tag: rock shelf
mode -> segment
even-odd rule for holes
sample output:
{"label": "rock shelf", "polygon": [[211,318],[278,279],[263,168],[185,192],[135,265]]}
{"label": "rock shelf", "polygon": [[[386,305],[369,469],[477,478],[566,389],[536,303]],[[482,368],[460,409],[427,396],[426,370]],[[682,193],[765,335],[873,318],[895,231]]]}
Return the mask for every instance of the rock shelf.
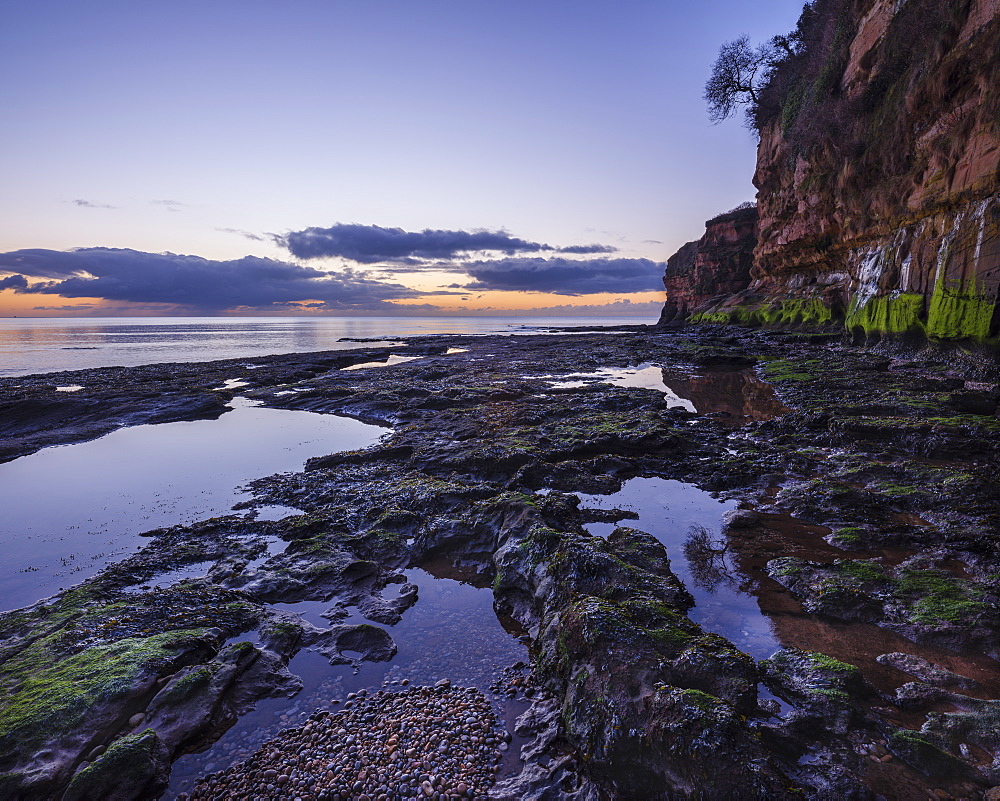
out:
{"label": "rock shelf", "polygon": [[[142,550],[44,602],[0,616],[0,798],[145,800],[163,795],[175,760],[203,753],[201,792],[264,798],[270,783],[289,799],[326,794],[411,797],[462,791],[508,801],[614,798],[986,798],[1000,783],[1000,628],[1000,557],[997,553],[1000,449],[1000,374],[995,363],[953,350],[863,348],[825,336],[721,327],[714,329],[624,329],[550,336],[414,338],[408,349],[424,359],[371,370],[342,371],[352,363],[385,360],[391,350],[255,358],[253,387],[213,391],[240,366],[230,362],[101,370],[0,381],[0,405],[13,410],[0,459],[157,419],[199,416],[205,403],[238,393],[271,407],[345,415],[394,427],[375,447],[314,458],[302,471],[262,477],[251,484],[246,508],[275,505],[299,511],[271,521],[239,513],[150,531]],[[333,700],[388,678],[425,686],[444,676],[486,692],[508,657],[475,676],[438,661],[473,639],[439,630],[426,636],[427,658],[407,650],[407,626],[433,606],[431,593],[412,592],[413,570],[431,565],[436,576],[480,587],[505,634],[522,642],[532,681],[515,702],[494,707],[517,742],[505,751],[491,721],[451,743],[458,766],[434,757],[441,738],[480,712],[401,732],[375,707],[423,699],[423,691],[355,697],[338,725],[369,751],[333,773],[335,739],[325,739]],[[704,571],[684,573],[686,531],[661,531],[635,511],[589,508],[584,495],[614,496],[637,478],[684,482],[736,508],[703,534]],[[701,617],[692,581],[727,587],[766,616],[779,650],[761,657],[719,615]],[[664,365],[664,381],[696,409],[675,408],[655,389],[604,385],[553,388],[549,377],[645,364]],[[254,708],[293,730],[248,739],[235,736]],[[90,388],[57,399],[87,406],[50,408],[53,381]],[[270,739],[256,767],[224,772]],[[394,733],[396,762],[380,756]],[[158,587],[187,568],[199,574]],[[304,682],[307,662],[324,681]],[[618,526],[597,537],[594,521]],[[462,702],[484,709],[471,690]]]}

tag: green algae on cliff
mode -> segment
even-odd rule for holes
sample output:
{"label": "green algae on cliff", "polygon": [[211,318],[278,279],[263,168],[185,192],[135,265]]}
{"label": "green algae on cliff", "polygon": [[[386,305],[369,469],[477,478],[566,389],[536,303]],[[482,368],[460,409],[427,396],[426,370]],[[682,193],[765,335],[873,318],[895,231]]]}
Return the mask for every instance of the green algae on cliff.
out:
{"label": "green algae on cliff", "polygon": [[959,282],[939,279],[931,298],[928,312],[927,335],[935,338],[960,340],[969,339],[983,342],[991,337],[995,308],[995,303],[982,294],[975,292],[974,288],[965,291]]}
{"label": "green algae on cliff", "polygon": [[711,308],[693,313],[688,320],[693,323],[736,324],[764,327],[800,325],[810,327],[821,327],[839,322],[840,314],[832,305],[820,298],[786,298],[778,300],[754,301]]}
{"label": "green algae on cliff", "polygon": [[[996,304],[1000,275],[1000,97],[995,77],[1000,69],[1000,12],[995,3],[912,0],[908,2],[817,0],[806,4],[795,31],[771,40],[770,70],[748,102],[760,140],[754,181],[759,215],[755,241],[741,244],[754,252],[745,283],[735,288],[727,273],[713,287],[696,268],[688,271],[691,286],[686,289],[670,266],[663,277],[668,296],[661,322],[676,320],[681,307],[693,323],[846,330],[859,338],[901,338],[907,346],[921,338],[934,347],[953,343],[962,348],[1000,350]],[[667,263],[714,264],[719,245],[707,232],[701,241],[687,245]]]}
{"label": "green algae on cliff", "polygon": [[875,332],[897,334],[924,331],[924,326],[922,317],[925,305],[924,295],[906,292],[871,298],[865,303],[854,302],[848,312],[845,327],[849,330],[860,328],[868,335]]}
{"label": "green algae on cliff", "polygon": [[996,337],[992,327],[995,314],[995,303],[983,293],[962,289],[961,282],[939,279],[928,303],[923,295],[910,292],[894,292],[885,296],[873,297],[862,303],[855,302],[849,310],[845,326],[849,330],[860,329],[866,334],[898,334],[921,333],[935,340],[987,342]]}

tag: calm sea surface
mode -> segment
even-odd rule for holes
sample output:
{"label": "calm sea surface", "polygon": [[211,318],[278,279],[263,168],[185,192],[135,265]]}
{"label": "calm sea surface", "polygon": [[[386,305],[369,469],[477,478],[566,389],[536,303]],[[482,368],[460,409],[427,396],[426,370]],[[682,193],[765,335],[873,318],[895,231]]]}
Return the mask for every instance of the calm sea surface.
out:
{"label": "calm sea surface", "polygon": [[158,318],[0,318],[0,376],[12,376],[110,366],[132,366],[162,362],[185,362],[364,347],[363,343],[341,340],[345,338],[396,337],[441,333],[465,334],[530,333],[552,326],[593,326],[652,323],[644,318],[468,318],[329,317],[325,318],[258,317],[230,318]]}

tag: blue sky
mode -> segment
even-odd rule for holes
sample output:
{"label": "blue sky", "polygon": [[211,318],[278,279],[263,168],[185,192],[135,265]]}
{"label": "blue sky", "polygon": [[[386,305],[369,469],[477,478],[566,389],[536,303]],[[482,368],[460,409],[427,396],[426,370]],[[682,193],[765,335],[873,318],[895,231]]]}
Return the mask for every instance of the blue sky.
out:
{"label": "blue sky", "polygon": [[[620,298],[654,304],[654,293],[615,291],[615,279],[587,283],[588,292],[568,296],[533,290],[529,280],[490,287],[451,263],[359,265],[337,255],[305,262],[287,249],[287,234],[350,224],[409,232],[466,232],[484,229],[555,249],[594,245],[615,249],[613,258],[660,263],[684,242],[700,236],[704,220],[753,196],[754,138],[736,121],[710,126],[700,94],[720,44],[745,33],[757,42],[795,26],[801,0],[749,4],[735,0],[578,2],[502,0],[338,0],[275,2],[60,2],[7,0],[0,12],[2,82],[0,276],[22,274],[12,252],[125,249],[149,256],[167,251],[221,263],[252,256],[315,270],[352,271],[355,279],[405,285],[415,294],[401,301],[399,290],[385,300],[446,308],[549,306],[567,302],[596,305]],[[16,280],[0,293],[0,314],[64,302],[55,285],[44,294],[15,293]],[[141,301],[95,297],[94,310],[126,311]],[[562,258],[560,270],[572,262],[609,256],[554,255],[546,250],[531,259]],[[469,264],[516,254],[469,252]],[[510,266],[526,275],[524,258]],[[40,277],[25,273],[30,287]]]}

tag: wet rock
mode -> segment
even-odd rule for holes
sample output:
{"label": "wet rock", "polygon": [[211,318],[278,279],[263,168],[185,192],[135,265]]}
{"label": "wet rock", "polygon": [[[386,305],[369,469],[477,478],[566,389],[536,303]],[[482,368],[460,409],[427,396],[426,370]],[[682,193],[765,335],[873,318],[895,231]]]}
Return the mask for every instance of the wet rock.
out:
{"label": "wet rock", "polygon": [[960,689],[970,689],[976,686],[975,682],[915,655],[895,652],[881,655],[876,658],[880,663],[892,666],[919,679],[922,683],[937,687],[956,687]]}
{"label": "wet rock", "polygon": [[901,730],[894,733],[889,740],[888,747],[892,753],[932,779],[943,779],[962,778],[974,774],[968,764],[939,747],[929,738],[920,733],[907,730]]}
{"label": "wet rock", "polygon": [[961,413],[988,416],[995,415],[1000,397],[995,393],[989,393],[966,391],[958,391],[950,394],[946,403],[950,407]]}
{"label": "wet rock", "polygon": [[262,698],[293,694],[302,687],[301,679],[289,673],[282,658],[273,652],[262,650],[248,643],[236,643],[221,651],[217,658],[207,663],[183,668],[154,696],[147,710],[147,722],[171,751],[199,737],[210,737],[219,722],[229,720],[246,711]]}
{"label": "wet rock", "polygon": [[418,597],[418,589],[415,585],[407,583],[400,588],[398,596],[389,600],[385,599],[381,594],[366,595],[358,604],[358,611],[371,621],[388,625],[394,625],[402,619],[402,614],[416,602]]}
{"label": "wet rock", "polygon": [[795,709],[786,717],[784,725],[801,736],[814,739],[821,733],[846,734],[861,717],[859,702],[867,693],[860,670],[856,667],[819,653],[802,651],[797,649],[784,649],[761,663],[765,681],[770,689],[781,698],[794,702]]}
{"label": "wet rock", "polygon": [[[727,554],[739,565],[790,555],[799,561],[771,562],[772,575],[792,592],[779,599],[797,617],[801,608],[848,622],[863,620],[922,641],[979,653],[996,651],[995,513],[1000,450],[992,417],[962,413],[943,399],[966,384],[951,357],[924,356],[894,363],[839,344],[724,329],[566,337],[480,338],[478,355],[378,371],[336,372],[354,359],[384,359],[388,351],[258,358],[252,395],[270,404],[403,422],[382,446],[253,483],[254,499],[304,510],[286,521],[253,523],[235,516],[155,532],[149,549],[63,597],[50,609],[0,618],[0,687],[9,695],[24,682],[15,662],[23,652],[38,664],[62,664],[88,651],[103,658],[102,668],[132,663],[141,639],[159,662],[119,677],[124,696],[42,741],[21,735],[3,742],[0,768],[37,795],[57,798],[73,766],[99,742],[94,733],[120,727],[136,709],[146,709],[164,741],[207,742],[257,697],[295,690],[281,663],[301,648],[355,649],[293,615],[268,612],[265,603],[315,600],[391,624],[415,597],[391,592],[402,569],[435,555],[466,564],[475,581],[495,585],[497,608],[532,648],[538,664],[533,682],[503,689],[539,704],[535,722],[522,726],[531,760],[493,789],[510,797],[673,797],[714,792],[720,797],[863,797],[874,756],[921,791],[959,787],[923,776],[887,752],[855,754],[851,734],[893,730],[864,711],[866,686],[794,656],[757,666],[728,643],[687,619],[691,601],[658,542],[644,532],[621,528],[604,541],[582,533],[588,518],[568,492],[616,492],[631,475],[658,475],[694,482],[752,506],[725,526]],[[758,361],[759,384],[777,386],[783,417],[762,399],[762,415],[698,416],[665,408],[649,391],[597,386],[551,394],[539,371],[564,373],[651,362],[687,365],[732,361]],[[149,412],[167,384],[190,398],[234,373],[230,363],[88,373],[65,383],[104,384],[109,396],[90,410],[109,426],[129,401]],[[946,754],[998,750],[989,733],[992,711],[907,662],[915,678],[910,701],[930,686],[954,717],[931,717],[921,737]],[[170,565],[214,561],[204,580],[123,600],[124,594]],[[395,760],[423,758],[397,782],[408,793],[433,778],[438,744],[404,743],[396,730]],[[850,560],[817,537],[791,541],[774,536],[764,510],[830,527],[830,543],[852,549]],[[387,687],[439,679],[450,639],[431,660],[386,672]],[[81,430],[50,415],[16,447],[72,440]],[[754,689],[761,677],[792,708],[775,721],[760,720]],[[274,721],[305,724],[314,706],[345,698],[333,684],[325,697],[291,702]],[[51,380],[14,387],[0,378],[0,403],[51,396]],[[222,646],[225,639],[259,629],[259,643],[238,654]],[[122,384],[150,394],[148,399],[112,398]],[[291,773],[282,773],[286,790],[308,794]],[[308,752],[316,731],[294,735]],[[278,539],[284,552],[270,557],[264,547]],[[362,779],[356,756],[348,792]],[[363,696],[351,700],[350,716],[367,706]],[[58,643],[59,650],[38,655],[39,643]],[[445,755],[464,747],[461,740],[442,744]],[[880,548],[907,548],[883,560]],[[278,396],[292,383],[304,392]],[[974,376],[992,382],[987,365]],[[376,799],[383,785],[361,791]]]}
{"label": "wet rock", "polygon": [[974,581],[939,566],[943,560],[927,555],[917,555],[892,568],[864,559],[839,560],[826,564],[809,562],[793,557],[784,557],[768,562],[768,574],[800,598],[808,611],[850,621],[870,621],[897,631],[914,640],[954,649],[960,639],[967,647],[978,647],[989,653],[1000,653],[1000,624],[995,613],[997,601]]}
{"label": "wet rock", "polygon": [[[706,635],[681,614],[693,601],[671,573],[661,545],[640,532],[620,528],[609,541],[537,527],[528,537],[508,540],[496,553],[497,596],[534,635],[542,677],[562,696],[561,735],[588,758],[588,775],[599,780],[605,791],[627,796],[653,786],[695,788],[701,759],[712,760],[720,788],[763,787],[776,798],[784,797],[787,779],[768,769],[750,776],[743,767],[754,751],[753,737],[739,733],[742,718],[739,710],[756,708],[754,664],[719,639]],[[533,714],[541,717],[530,726],[551,733],[551,720],[540,705]],[[541,775],[536,764],[525,773],[523,789],[528,792]],[[524,755],[534,758],[545,752],[547,735]],[[713,743],[703,754],[691,743]],[[523,588],[533,589],[534,598],[525,598]],[[505,787],[518,788],[516,780]]]}
{"label": "wet rock", "polygon": [[827,565],[809,563],[794,557],[782,557],[768,563],[767,569],[770,576],[801,598],[807,611],[845,620],[871,621],[881,619],[884,609],[878,599],[865,592],[868,577],[856,580],[853,575],[846,575]]}
{"label": "wet rock", "polygon": [[726,513],[723,517],[723,524],[725,528],[740,529],[749,528],[756,524],[760,518],[759,514],[751,510],[745,509],[738,509]]}
{"label": "wet rock", "polygon": [[114,742],[102,756],[74,776],[62,797],[66,801],[91,801],[95,799],[110,801],[132,801],[138,799],[157,797],[166,787],[169,775],[169,763],[170,753],[167,747],[151,728],[140,733],[123,737]]}
{"label": "wet rock", "polygon": [[[359,661],[389,661],[396,653],[396,646],[389,634],[384,629],[366,624],[334,626],[317,636],[315,649],[330,659],[331,664],[354,664]],[[355,652],[360,655],[357,659],[344,655],[345,650]]]}

